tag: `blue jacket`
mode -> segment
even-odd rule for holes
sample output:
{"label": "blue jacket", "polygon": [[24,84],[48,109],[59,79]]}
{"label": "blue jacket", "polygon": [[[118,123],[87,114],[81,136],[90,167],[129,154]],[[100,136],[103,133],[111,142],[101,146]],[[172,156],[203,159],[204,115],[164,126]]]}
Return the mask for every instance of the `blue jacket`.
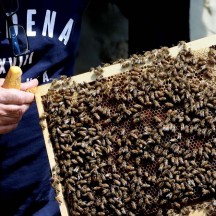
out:
{"label": "blue jacket", "polygon": [[[26,31],[29,42],[29,53],[18,57],[14,56],[10,48],[9,42],[6,33],[4,16],[0,16],[0,29],[3,33],[0,36],[0,77],[5,77],[10,65],[16,65],[20,66],[23,72],[22,79],[23,83],[33,78],[38,78],[40,84],[44,84],[61,75],[73,76],[74,62],[78,48],[82,14],[87,4],[87,0],[39,0],[35,1],[27,0],[19,0],[19,9],[13,16],[13,22],[22,25]],[[5,135],[0,135],[0,216],[49,216],[60,215],[58,203],[55,199],[55,195],[50,183],[50,169],[37,111],[36,105],[34,103],[24,116],[17,129]]]}

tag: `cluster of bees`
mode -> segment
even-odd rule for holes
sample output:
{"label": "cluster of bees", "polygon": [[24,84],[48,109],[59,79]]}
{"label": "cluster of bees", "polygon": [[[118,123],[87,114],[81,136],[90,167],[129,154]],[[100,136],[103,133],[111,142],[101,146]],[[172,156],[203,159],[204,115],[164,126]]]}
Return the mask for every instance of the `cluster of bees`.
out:
{"label": "cluster of bees", "polygon": [[[142,55],[133,55],[129,59],[120,61],[124,72],[105,78],[101,67],[96,70],[97,79],[91,83],[83,82],[78,84],[63,76],[60,80],[53,81],[52,86],[47,94],[42,97],[47,122],[57,164],[56,169],[58,180],[63,187],[63,193],[71,215],[162,215],[170,215],[177,213],[184,215],[189,215],[188,210],[181,214],[181,209],[190,204],[213,198],[216,194],[216,108],[216,93],[214,71],[216,60],[216,50],[214,46],[210,47],[208,52],[199,56],[188,48],[185,43],[178,43],[180,50],[176,57],[171,56],[168,48],[164,47],[146,52]],[[215,215],[215,205],[211,205],[211,215]]]}

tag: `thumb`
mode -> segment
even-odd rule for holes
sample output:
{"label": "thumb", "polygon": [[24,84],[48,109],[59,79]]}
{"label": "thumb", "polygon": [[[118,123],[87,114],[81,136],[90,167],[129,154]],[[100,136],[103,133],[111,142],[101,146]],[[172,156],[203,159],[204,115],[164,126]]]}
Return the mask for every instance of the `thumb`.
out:
{"label": "thumb", "polygon": [[37,79],[33,79],[33,80],[23,83],[21,83],[21,88],[20,89],[24,91],[25,91],[30,88],[32,88],[38,86],[38,80]]}
{"label": "thumb", "polygon": [[5,79],[4,78],[0,78],[0,86],[2,86],[4,82]]}

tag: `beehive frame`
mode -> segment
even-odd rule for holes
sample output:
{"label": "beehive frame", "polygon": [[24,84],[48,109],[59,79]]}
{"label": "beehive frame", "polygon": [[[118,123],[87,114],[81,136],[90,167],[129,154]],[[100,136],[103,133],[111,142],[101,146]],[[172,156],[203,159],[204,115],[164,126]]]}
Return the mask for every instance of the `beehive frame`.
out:
{"label": "beehive frame", "polygon": [[[55,164],[54,154],[51,142],[49,138],[49,134],[47,124],[45,119],[44,118],[41,122],[41,123],[43,127],[43,133],[47,151],[48,156],[51,169],[53,175],[55,175],[55,171],[54,170],[56,163]],[[188,47],[195,51],[206,49],[212,45],[216,45],[216,36],[211,36],[205,38],[188,43],[187,46]],[[41,97],[47,93],[50,86],[50,84],[46,84],[48,85],[41,86],[37,88],[35,95],[37,105],[40,118],[42,118],[44,112]],[[124,70],[128,70],[128,68],[124,69],[121,66],[121,64],[116,64],[104,68],[103,77],[107,77],[124,72]],[[74,81],[78,83],[95,81],[96,77],[94,73],[95,72],[87,72],[87,73],[72,77],[71,76],[71,81]],[[58,196],[62,201],[61,205],[60,203],[60,208],[62,216],[68,216],[68,213],[67,206],[63,198],[61,191],[61,185],[59,185],[59,188],[60,192]],[[178,53],[179,49],[179,47],[175,46],[177,47],[170,48],[170,53],[173,57],[174,56]],[[202,212],[193,212],[195,213],[191,213],[191,215],[204,215],[204,213]]]}

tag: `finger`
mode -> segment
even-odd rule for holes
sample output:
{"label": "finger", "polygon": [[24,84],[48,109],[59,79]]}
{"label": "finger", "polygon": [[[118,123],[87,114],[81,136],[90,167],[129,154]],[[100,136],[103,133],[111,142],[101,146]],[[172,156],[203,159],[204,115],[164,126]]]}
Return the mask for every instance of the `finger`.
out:
{"label": "finger", "polygon": [[5,89],[0,87],[0,103],[7,104],[21,105],[24,104],[31,104],[33,102],[34,98],[34,94],[29,92],[26,92],[15,89]]}
{"label": "finger", "polygon": [[29,108],[31,104],[25,104],[21,105],[21,115],[23,115]]}
{"label": "finger", "polygon": [[32,88],[38,86],[38,80],[36,79],[34,79],[28,82],[22,83],[21,84],[21,90],[25,91],[30,88]]}
{"label": "finger", "polygon": [[0,78],[0,86],[2,86],[5,80],[6,79]]}
{"label": "finger", "polygon": [[0,116],[0,126],[4,126],[9,125],[18,124],[22,117],[22,115],[20,116],[15,117],[5,116]]}
{"label": "finger", "polygon": [[0,104],[0,116],[7,116],[12,118],[15,117],[19,117],[23,115],[28,109],[30,105],[31,104],[15,105],[10,105]]}
{"label": "finger", "polygon": [[22,110],[20,106],[21,105],[10,105],[0,104],[0,116],[7,116],[14,117],[18,117],[22,115]]}
{"label": "finger", "polygon": [[[0,109],[0,134],[2,134],[10,131],[16,128],[19,122],[22,118],[23,114],[30,106],[29,104],[23,104],[25,105],[15,106],[9,105],[5,105],[6,109],[3,112],[3,109]],[[12,111],[12,115],[10,115],[8,110]],[[0,108],[2,108],[2,105],[0,105]],[[14,110],[16,110],[16,113],[14,113]],[[6,108],[10,107],[9,109]],[[3,114],[4,112],[4,116]]]}
{"label": "finger", "polygon": [[0,134],[4,134],[8,133],[17,128],[18,124],[13,124],[11,125],[7,125],[1,126],[0,124]]}

